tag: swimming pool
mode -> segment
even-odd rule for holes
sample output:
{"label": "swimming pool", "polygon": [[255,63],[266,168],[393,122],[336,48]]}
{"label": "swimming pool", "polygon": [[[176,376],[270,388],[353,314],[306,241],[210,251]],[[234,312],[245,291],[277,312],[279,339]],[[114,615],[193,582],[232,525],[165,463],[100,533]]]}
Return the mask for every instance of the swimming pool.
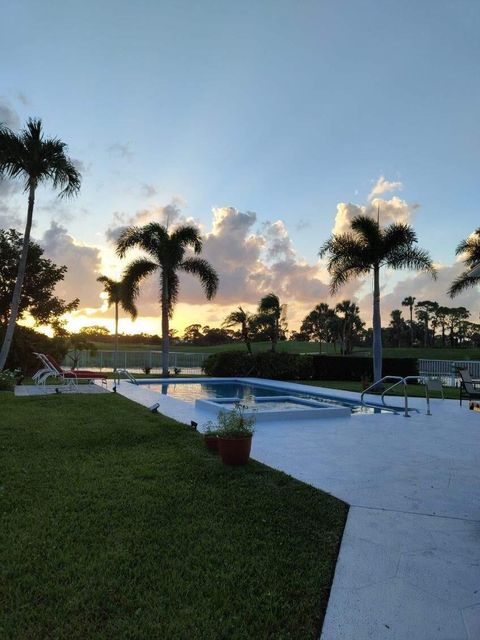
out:
{"label": "swimming pool", "polygon": [[[234,399],[248,405],[259,405],[262,398],[269,398],[269,402],[273,402],[276,396],[278,398],[277,411],[287,408],[285,402],[301,405],[301,401],[308,401],[309,406],[329,407],[348,408],[352,415],[370,414],[383,412],[392,413],[393,409],[381,405],[369,406],[364,406],[358,401],[347,399],[317,391],[312,388],[312,391],[300,391],[287,388],[278,382],[278,386],[234,379],[194,380],[190,379],[170,381],[154,380],[137,380],[138,385],[146,386],[151,391],[193,404],[200,400],[215,401],[230,400]],[[284,397],[288,395],[288,401]]]}

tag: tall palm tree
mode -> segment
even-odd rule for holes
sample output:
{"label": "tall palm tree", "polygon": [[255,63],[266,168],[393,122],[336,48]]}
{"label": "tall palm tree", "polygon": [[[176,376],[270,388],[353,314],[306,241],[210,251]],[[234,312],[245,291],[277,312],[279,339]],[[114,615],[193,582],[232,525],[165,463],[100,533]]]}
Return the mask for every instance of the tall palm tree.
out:
{"label": "tall palm tree", "polygon": [[69,197],[78,193],[81,182],[81,176],[66,153],[66,144],[56,138],[44,138],[41,119],[29,119],[25,128],[18,135],[0,123],[0,178],[20,179],[23,183],[25,193],[28,193],[27,219],[24,233],[22,251],[18,267],[17,277],[12,299],[10,316],[0,355],[0,372],[4,368],[13,337],[21,299],[22,288],[26,270],[36,191],[37,187],[41,184],[50,182],[54,189],[60,189],[59,197]]}
{"label": "tall palm tree", "polygon": [[258,307],[257,322],[266,327],[271,341],[271,351],[275,352],[278,341],[285,330],[286,320],[286,305],[282,305],[277,295],[273,293],[269,293],[261,299]]}
{"label": "tall palm tree", "polygon": [[408,296],[403,299],[401,305],[409,308],[410,322],[410,347],[413,346],[413,310],[416,298],[412,296]]}
{"label": "tall palm tree", "polygon": [[239,325],[242,337],[247,349],[248,353],[252,355],[251,339],[252,317],[250,313],[239,306],[237,310],[232,311],[225,319],[223,323],[223,327],[230,328]]}
{"label": "tall palm tree", "polygon": [[[218,275],[212,266],[204,259],[197,257],[202,251],[202,240],[198,230],[194,226],[188,225],[180,226],[170,233],[166,227],[154,221],[141,227],[131,226],[123,231],[117,243],[117,254],[123,258],[130,249],[139,248],[149,256],[135,259],[127,268],[124,275],[131,283],[136,298],[140,281],[158,270],[160,278],[160,296],[162,320],[162,370],[164,376],[168,376],[169,352],[169,321],[179,294],[179,282],[178,271],[182,271],[198,277],[208,300],[213,299],[218,287]],[[185,257],[185,251],[191,247],[196,257]]]}
{"label": "tall palm tree", "polygon": [[470,237],[461,241],[456,248],[456,255],[463,255],[463,262],[466,268],[453,282],[448,291],[449,295],[453,298],[466,289],[474,286],[480,283],[480,272],[476,275],[470,275],[471,270],[480,264],[480,228],[477,228]]}
{"label": "tall palm tree", "polygon": [[360,214],[352,219],[350,232],[334,235],[324,243],[320,250],[320,257],[328,256],[327,268],[331,277],[330,287],[332,295],[351,278],[367,275],[373,272],[373,349],[374,381],[378,382],[382,377],[382,349],[380,299],[380,269],[384,266],[395,270],[404,268],[429,271],[436,278],[435,271],[429,253],[415,246],[417,239],[415,231],[407,224],[393,223],[384,228],[374,219]]}
{"label": "tall palm tree", "polygon": [[96,280],[104,285],[104,291],[107,295],[107,301],[108,307],[114,305],[115,309],[115,334],[113,370],[116,371],[117,365],[118,343],[118,335],[119,305],[134,321],[137,316],[137,309],[134,301],[135,295],[135,291],[131,281],[125,277],[118,281],[111,279],[106,276],[100,276]]}

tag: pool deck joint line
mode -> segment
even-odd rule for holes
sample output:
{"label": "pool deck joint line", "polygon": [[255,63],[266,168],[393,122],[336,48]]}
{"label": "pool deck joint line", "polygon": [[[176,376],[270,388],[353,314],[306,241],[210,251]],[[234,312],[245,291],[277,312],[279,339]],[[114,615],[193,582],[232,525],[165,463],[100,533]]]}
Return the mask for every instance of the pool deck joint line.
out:
{"label": "pool deck joint line", "polygon": [[[452,400],[432,400],[432,416],[426,416],[426,399],[412,398],[410,404],[421,412],[407,419],[399,415],[381,414],[311,420],[258,422],[251,452],[255,459],[344,500],[350,507],[322,632],[320,640],[479,640],[480,633],[480,415]],[[194,419],[201,427],[209,417],[192,404],[122,381],[117,392],[145,406],[160,402],[160,413],[188,424]],[[261,384],[292,392],[310,392],[322,389],[293,383],[261,380]],[[359,401],[359,393],[324,389],[326,395]],[[198,384],[206,379],[193,379]],[[250,378],[246,382],[259,382]]]}

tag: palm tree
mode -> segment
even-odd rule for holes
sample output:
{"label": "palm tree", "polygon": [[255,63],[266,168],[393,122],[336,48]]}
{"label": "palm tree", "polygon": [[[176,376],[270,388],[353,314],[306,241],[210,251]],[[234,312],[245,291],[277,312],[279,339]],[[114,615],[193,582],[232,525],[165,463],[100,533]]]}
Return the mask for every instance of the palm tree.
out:
{"label": "palm tree", "polygon": [[472,235],[459,243],[456,249],[456,255],[464,255],[463,262],[467,268],[454,280],[448,291],[449,295],[453,298],[464,290],[476,285],[480,282],[480,272],[474,276],[470,275],[471,270],[480,264],[480,227],[474,231]]}
{"label": "palm tree", "polygon": [[275,353],[277,343],[281,336],[285,332],[286,318],[286,305],[282,305],[277,295],[273,293],[269,293],[261,299],[258,308],[258,313],[256,319],[257,323],[266,327],[271,341],[271,351]]}
{"label": "palm tree", "polygon": [[341,341],[341,354],[346,355],[350,353],[352,348],[351,341],[351,335],[354,323],[358,317],[360,309],[357,305],[349,300],[345,300],[335,306],[335,312],[343,314],[342,320]]}
{"label": "palm tree", "polygon": [[410,346],[413,346],[413,309],[415,302],[416,298],[412,296],[408,296],[403,299],[401,305],[409,308],[410,322]]}
{"label": "palm tree", "polygon": [[418,301],[416,305],[416,313],[418,320],[424,323],[424,346],[428,348],[430,336],[429,323],[432,316],[434,316],[439,306],[437,302],[426,300],[424,301]]}
{"label": "palm tree", "polygon": [[136,298],[140,281],[159,270],[160,282],[160,296],[162,320],[162,368],[164,376],[168,376],[169,354],[169,321],[179,294],[179,278],[177,272],[182,271],[197,276],[200,280],[208,300],[213,299],[218,287],[218,275],[212,266],[204,259],[197,257],[185,257],[186,250],[191,247],[196,255],[200,254],[202,249],[202,240],[198,230],[192,225],[182,225],[169,234],[167,227],[155,222],[142,226],[131,226],[123,231],[117,243],[117,254],[123,258],[130,249],[137,248],[142,249],[150,258],[142,257],[136,259],[127,267],[124,277],[128,279],[132,287]]}
{"label": "palm tree", "polygon": [[29,119],[25,128],[18,135],[0,123],[0,178],[21,179],[28,197],[27,219],[24,233],[22,251],[18,267],[17,277],[12,299],[10,316],[0,355],[0,372],[4,368],[13,337],[21,299],[22,288],[26,270],[36,190],[40,184],[51,182],[54,189],[60,188],[59,197],[69,197],[78,193],[81,182],[80,174],[66,154],[66,144],[56,138],[44,138],[41,119]]}
{"label": "palm tree", "polygon": [[242,338],[245,343],[248,353],[252,356],[251,339],[251,333],[252,315],[240,306],[236,310],[232,311],[225,319],[223,323],[223,327],[229,328],[240,325],[240,327]]}
{"label": "palm tree", "polygon": [[108,307],[114,305],[115,309],[115,334],[114,357],[113,370],[116,371],[117,365],[118,343],[118,335],[119,305],[124,311],[129,314],[134,321],[137,316],[137,309],[134,302],[135,292],[130,280],[123,278],[119,281],[112,280],[106,276],[100,276],[96,280],[104,285],[104,291],[107,295],[107,301]]}
{"label": "palm tree", "polygon": [[374,381],[378,382],[382,376],[382,348],[380,302],[380,270],[383,266],[393,269],[400,269],[404,268],[429,271],[436,278],[435,271],[429,253],[415,246],[417,239],[416,233],[409,225],[401,223],[393,223],[382,229],[378,221],[363,214],[352,218],[350,232],[334,235],[321,246],[319,255],[328,257],[327,267],[331,278],[330,288],[332,295],[351,278],[366,275],[373,272],[373,347]]}

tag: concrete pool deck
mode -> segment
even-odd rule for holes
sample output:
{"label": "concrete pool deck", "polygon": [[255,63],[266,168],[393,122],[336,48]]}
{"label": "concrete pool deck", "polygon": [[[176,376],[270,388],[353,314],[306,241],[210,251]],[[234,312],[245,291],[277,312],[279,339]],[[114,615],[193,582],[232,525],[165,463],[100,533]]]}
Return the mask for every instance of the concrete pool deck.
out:
{"label": "concrete pool deck", "polygon": [[[425,399],[411,399],[411,404],[422,412],[409,418],[387,414],[366,415],[311,421],[258,423],[251,454],[255,459],[336,496],[349,504],[350,508],[322,633],[321,640],[479,640],[480,630],[480,415],[452,400],[432,400],[432,416],[425,416]],[[159,412],[183,422],[197,421],[201,425],[207,418],[189,404],[122,381],[116,391],[145,406],[160,402]],[[358,394],[325,389],[325,393],[348,399],[358,399]],[[274,382],[286,391],[305,390],[305,385]]]}

